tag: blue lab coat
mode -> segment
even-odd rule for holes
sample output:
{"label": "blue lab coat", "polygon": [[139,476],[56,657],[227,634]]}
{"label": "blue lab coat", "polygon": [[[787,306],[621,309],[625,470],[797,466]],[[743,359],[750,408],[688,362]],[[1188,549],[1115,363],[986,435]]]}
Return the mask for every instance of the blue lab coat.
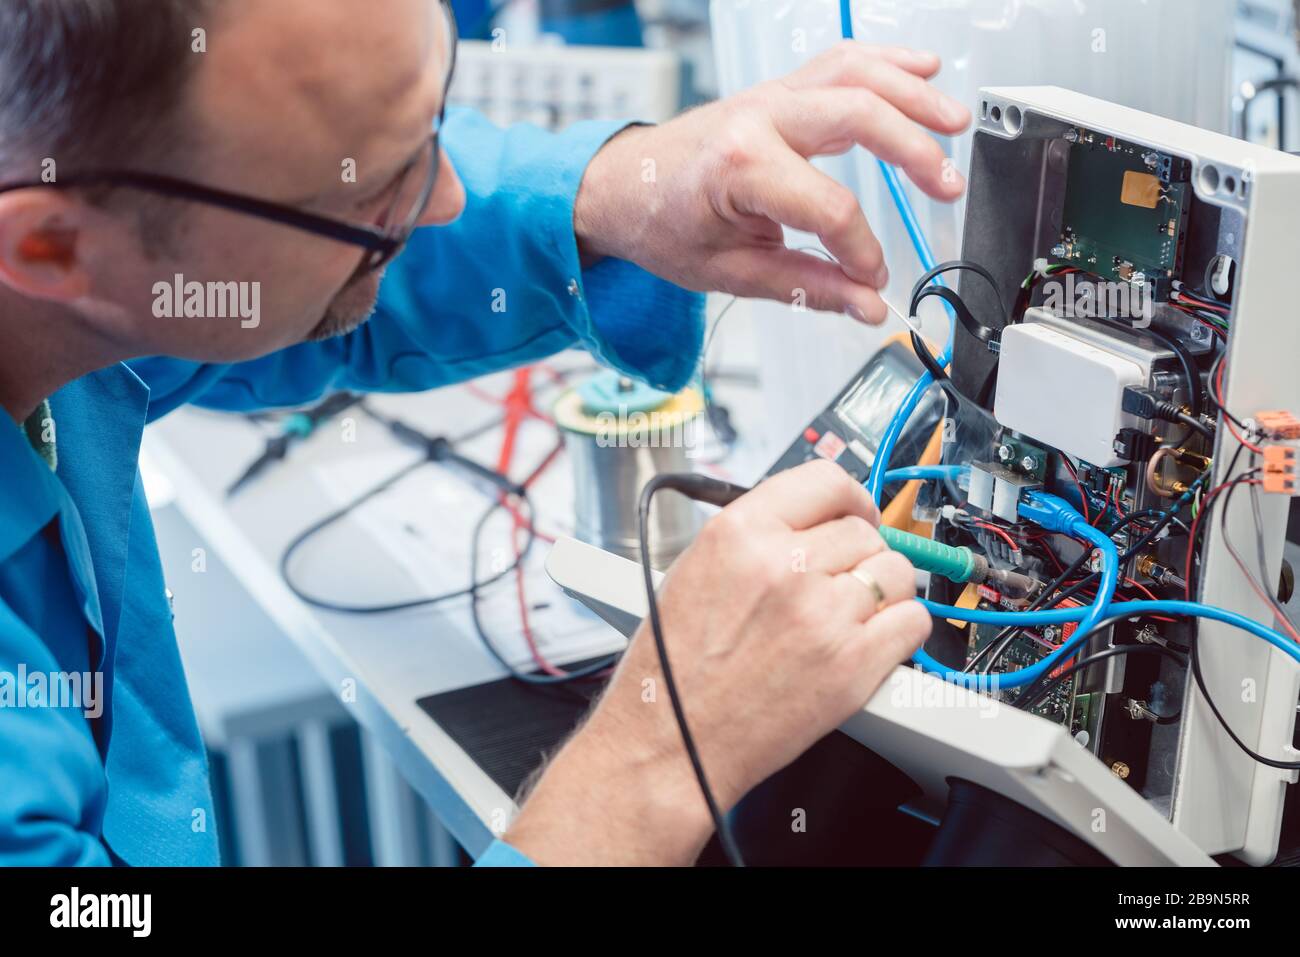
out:
{"label": "blue lab coat", "polygon": [[[501,131],[470,111],[450,112],[443,140],[468,190],[467,212],[454,225],[421,230],[390,268],[372,321],[343,338],[299,345],[254,361],[224,366],[153,357],[112,366],[70,383],[50,398],[57,434],[58,470],[53,473],[19,427],[0,428],[0,865],[132,864],[149,865],[216,864],[220,858],[206,760],[175,640],[164,578],[136,462],[143,426],[187,402],[231,411],[308,403],[333,390],[411,391],[427,389],[529,362],[580,343],[603,361],[667,389],[681,388],[693,373],[702,339],[702,299],[655,278],[629,263],[607,259],[583,270],[573,234],[573,202],[590,156],[620,127],[586,122],[555,136],[528,126]],[[32,675],[102,672],[103,714],[87,717],[80,706],[43,707]],[[498,290],[506,290],[506,311],[493,311]]]}

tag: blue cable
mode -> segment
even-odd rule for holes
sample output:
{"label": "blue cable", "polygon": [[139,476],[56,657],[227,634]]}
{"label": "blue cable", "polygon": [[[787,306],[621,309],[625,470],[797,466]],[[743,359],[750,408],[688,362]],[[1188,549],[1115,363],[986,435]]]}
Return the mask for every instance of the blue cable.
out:
{"label": "blue cable", "polygon": [[916,480],[950,480],[955,481],[970,470],[968,466],[958,465],[932,465],[904,467],[892,470],[884,474],[884,482],[889,483],[902,482]]}
{"label": "blue cable", "polygon": [[[1236,612],[1196,602],[1173,600],[1111,602],[1118,579],[1118,554],[1113,542],[1103,533],[1087,524],[1068,502],[1048,493],[1030,492],[1020,508],[1021,515],[1047,529],[1083,538],[1103,551],[1103,577],[1096,601],[1088,607],[1062,608],[1020,612],[960,608],[923,599],[917,599],[933,616],[997,627],[1081,623],[1064,645],[1031,667],[991,676],[954,671],[920,650],[912,659],[946,680],[969,686],[985,686],[994,679],[1000,688],[1018,688],[1031,683],[1054,666],[1073,657],[1084,640],[1100,624],[1110,619],[1159,613],[1202,618],[1223,622],[1259,637],[1300,663],[1300,646],[1286,636]],[[954,477],[964,469],[960,466],[924,466],[892,470],[887,477],[889,481]],[[1187,498],[1204,479],[1203,475],[1182,497]]]}
{"label": "blue cable", "polygon": [[[887,427],[878,447],[866,484],[867,490],[875,502],[880,500],[894,449],[908,422],[934,382],[932,375],[927,370],[914,384]],[[946,357],[946,353],[938,361],[946,365],[942,360]]]}
{"label": "blue cable", "polygon": [[[1177,600],[1140,600],[1116,602],[1109,605],[1107,617],[1132,617],[1155,614],[1167,614],[1203,618],[1223,622],[1257,636],[1300,663],[1300,646],[1282,634],[1238,613],[1202,603]],[[1090,608],[1053,609],[1028,612],[985,611],[978,609],[960,609],[919,599],[936,616],[1000,627],[1029,624],[1063,624],[1079,620],[1090,613]],[[938,670],[942,677],[990,679],[988,675],[979,676],[959,673],[941,665]],[[999,680],[1001,687],[1016,687],[1020,685]],[[1078,630],[1070,641],[1077,646]],[[1020,676],[1030,669],[1013,673]]]}
{"label": "blue cable", "polygon": [[[1075,614],[1067,620],[1081,622],[1068,640],[1057,649],[1032,665],[1014,671],[999,673],[997,680],[1001,688],[1024,687],[1055,668],[1058,663],[1072,657],[1078,647],[1107,615],[1118,584],[1120,562],[1117,548],[1109,536],[1088,524],[1067,501],[1049,493],[1033,491],[1020,503],[1019,510],[1022,516],[1048,530],[1086,540],[1101,552],[1101,579],[1095,601],[1085,609],[1067,609]],[[927,670],[941,675],[946,680],[968,686],[986,686],[989,680],[987,675],[954,671],[920,649],[913,656],[913,660]],[[924,600],[925,607],[935,616],[962,620],[966,610]],[[1036,616],[1055,612],[1010,612],[1008,624],[1039,624]]]}
{"label": "blue cable", "polygon": [[[927,370],[917,381],[896,412],[880,442],[866,486],[873,499],[879,501],[894,449],[908,422],[923,400],[934,380]],[[923,268],[927,272],[936,266],[934,255],[921,227],[896,169],[878,158],[878,166]],[[941,368],[951,364],[956,320],[952,307],[945,302],[952,323],[947,343],[936,361]],[[851,0],[840,0],[841,33],[845,39],[854,39],[851,12]],[[935,282],[943,283],[941,277],[936,277]]]}
{"label": "blue cable", "polygon": [[[906,193],[896,168],[877,158],[880,171],[924,270],[928,271],[937,264],[930,246],[917,218],[913,207]],[[943,277],[935,277],[934,281],[943,284]],[[952,306],[945,302],[945,306],[952,312]]]}

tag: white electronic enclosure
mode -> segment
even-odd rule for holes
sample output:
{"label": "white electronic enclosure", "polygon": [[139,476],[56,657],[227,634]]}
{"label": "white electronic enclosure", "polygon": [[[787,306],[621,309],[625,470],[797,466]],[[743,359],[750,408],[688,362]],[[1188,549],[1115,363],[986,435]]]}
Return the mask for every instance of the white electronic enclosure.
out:
{"label": "white electronic enclosure", "polygon": [[[1193,286],[1223,267],[1232,269],[1231,320],[1223,347],[1194,319],[1156,298],[1152,323],[1200,363],[1202,377],[1212,349],[1226,349],[1224,405],[1241,419],[1273,408],[1300,414],[1300,378],[1295,374],[1300,338],[1293,297],[1300,215],[1300,158],[1053,87],[985,88],[977,101],[962,255],[994,273],[1003,302],[1013,302],[1034,260],[1051,259],[1122,283],[1144,268],[1167,291],[1176,279]],[[1163,345],[1136,328],[1123,336],[1085,319],[1031,309],[1018,330],[1003,329],[1010,362],[998,371],[996,414],[1000,424],[1096,469],[1116,465],[1113,426],[1126,424],[1117,410],[1123,385],[1135,376],[1150,382],[1152,364],[1171,358]],[[1231,854],[1261,865],[1276,854],[1285,790],[1296,773],[1260,765],[1240,750],[1223,731],[1190,681],[1161,674],[1182,689],[1181,721],[1151,731],[1139,794],[1208,854]],[[1283,762],[1300,757],[1292,744],[1300,682],[1297,664],[1255,637],[1217,623],[1200,621],[1193,627],[1207,685],[1231,727],[1253,750]],[[1152,255],[1168,250],[1167,272],[1126,261],[1106,243],[1144,240],[1110,235],[1123,211],[1141,204],[1139,174],[1111,190],[1104,167],[1113,155],[1121,164],[1139,156],[1156,172],[1174,168],[1152,201],[1170,210],[1167,236],[1150,236]],[[1217,518],[1205,531],[1199,600],[1272,624],[1273,615],[1229,557]],[[971,395],[984,381],[996,358],[972,337],[958,337],[953,380]],[[1289,497],[1262,495],[1263,557],[1273,571],[1280,566]],[[1237,443],[1220,419],[1212,454],[1212,487],[1242,473],[1250,462],[1243,454],[1232,477],[1226,473]],[[1239,494],[1225,514],[1228,534],[1256,557],[1250,497]],[[1001,305],[986,283],[973,278],[958,287],[974,314],[996,316]],[[1121,493],[1133,508],[1165,506],[1133,466]],[[978,460],[981,450],[951,449],[948,461]],[[1106,762],[1105,745],[1094,735],[1093,750]],[[1172,552],[1161,559],[1182,568]]]}

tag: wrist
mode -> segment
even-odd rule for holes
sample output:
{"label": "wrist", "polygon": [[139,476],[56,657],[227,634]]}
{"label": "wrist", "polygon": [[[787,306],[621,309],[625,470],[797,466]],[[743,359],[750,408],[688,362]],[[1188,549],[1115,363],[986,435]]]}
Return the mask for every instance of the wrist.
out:
{"label": "wrist", "polygon": [[[621,712],[606,700],[583,729],[564,747],[539,782],[505,839],[539,864],[563,865],[684,866],[693,863],[712,832],[712,823],[679,739],[664,735],[658,721],[647,722]],[[646,718],[663,709],[639,702],[634,706],[648,709]]]}
{"label": "wrist", "polygon": [[591,262],[607,256],[628,259],[643,232],[649,210],[647,204],[654,197],[647,194],[647,188],[654,185],[654,162],[642,147],[645,137],[652,128],[644,125],[630,125],[612,136],[593,156],[582,178],[574,205],[574,233],[583,262]]}

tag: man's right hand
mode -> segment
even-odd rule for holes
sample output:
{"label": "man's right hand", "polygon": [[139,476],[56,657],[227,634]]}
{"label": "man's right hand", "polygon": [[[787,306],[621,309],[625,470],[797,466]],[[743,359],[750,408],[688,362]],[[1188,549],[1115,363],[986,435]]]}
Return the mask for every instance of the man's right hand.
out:
{"label": "man's right hand", "polygon": [[[819,460],[772,477],[715,516],[675,564],[658,594],[665,640],[687,719],[719,806],[729,808],[754,786],[789,763],[861,707],[892,670],[922,644],[930,632],[930,616],[915,599],[915,570],[903,556],[888,549],[876,529],[880,514],[868,494],[839,466]],[[553,762],[506,838],[539,863],[686,864],[693,861],[712,829],[676,724],[647,621],[640,628],[590,719]]]}

